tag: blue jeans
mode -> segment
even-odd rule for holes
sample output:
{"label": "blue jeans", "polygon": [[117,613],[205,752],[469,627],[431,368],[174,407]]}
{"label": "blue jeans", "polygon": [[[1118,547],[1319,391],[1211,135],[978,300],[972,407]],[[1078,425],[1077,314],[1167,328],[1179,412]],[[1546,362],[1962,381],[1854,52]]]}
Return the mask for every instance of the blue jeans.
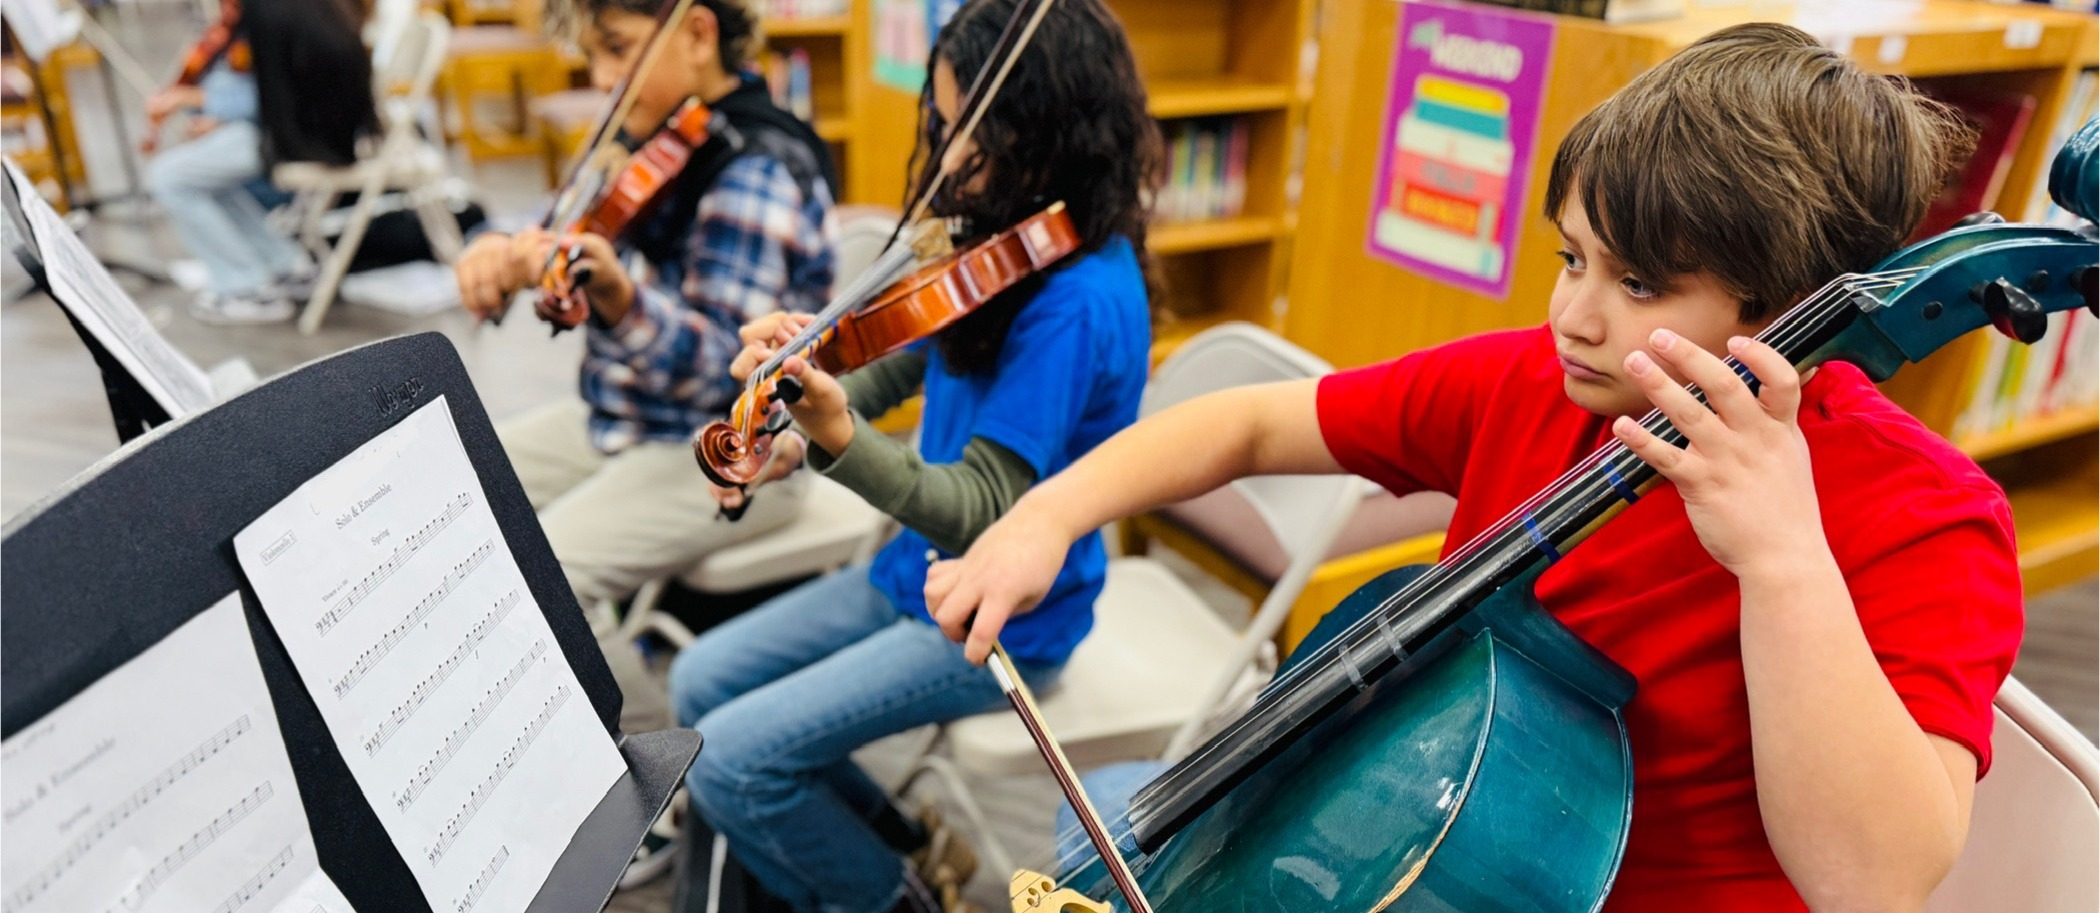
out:
{"label": "blue jeans", "polygon": [[[998,709],[1007,703],[990,671],[965,661],[960,647],[927,622],[900,614],[887,597],[870,583],[866,566],[856,566],[796,588],[706,633],[678,655],[671,669],[671,704],[681,726],[697,726],[706,741],[686,780],[694,802],[748,870],[769,890],[799,909],[833,913],[871,913],[891,908],[903,891],[904,862],[867,823],[889,800],[848,755],[870,741],[916,727]],[[1053,681],[1061,666],[1023,666],[1018,670],[1033,688]]]}
{"label": "blue jeans", "polygon": [[160,151],[148,164],[145,179],[147,189],[168,215],[184,245],[208,268],[212,291],[225,295],[254,295],[297,267],[304,252],[292,241],[268,228],[263,209],[245,185],[263,175],[259,127],[248,121],[228,121],[203,136]]}

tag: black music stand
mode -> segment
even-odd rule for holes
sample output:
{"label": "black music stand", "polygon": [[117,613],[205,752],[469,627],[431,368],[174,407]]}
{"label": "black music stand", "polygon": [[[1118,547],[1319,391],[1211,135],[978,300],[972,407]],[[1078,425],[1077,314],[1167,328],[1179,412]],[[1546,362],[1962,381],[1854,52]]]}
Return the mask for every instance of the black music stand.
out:
{"label": "black music stand", "polygon": [[6,525],[0,545],[0,738],[13,735],[235,590],[239,591],[324,869],[358,910],[368,913],[432,913],[417,882],[359,789],[235,557],[233,536],[305,482],[442,394],[489,503],[535,598],[628,769],[578,829],[530,907],[536,913],[602,910],[619,877],[699,749],[700,735],[691,729],[624,735],[617,729],[622,697],[452,344],[436,332],[368,344],[296,369],[226,402],[155,429],[124,447]]}
{"label": "black music stand", "polygon": [[0,175],[0,210],[4,208],[10,253],[33,281],[32,292],[41,291],[51,296],[87,349],[99,369],[120,442],[128,442],[153,427],[170,421],[170,406],[157,401],[127,368],[80,322],[66,302],[60,301],[48,280],[41,251],[14,182],[5,175]]}

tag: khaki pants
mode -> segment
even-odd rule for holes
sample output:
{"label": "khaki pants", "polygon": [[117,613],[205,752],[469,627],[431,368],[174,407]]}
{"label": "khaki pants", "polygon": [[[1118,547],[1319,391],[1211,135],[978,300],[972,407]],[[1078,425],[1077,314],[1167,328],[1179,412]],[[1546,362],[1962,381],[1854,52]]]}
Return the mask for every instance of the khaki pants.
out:
{"label": "khaki pants", "polygon": [[627,598],[648,581],[681,572],[715,549],[775,530],[797,517],[809,481],[801,472],[760,489],[743,519],[733,523],[721,518],[709,484],[686,444],[648,442],[608,457],[588,442],[586,404],[572,398],[546,406],[498,426],[498,435],[586,616],[594,617],[597,604]]}

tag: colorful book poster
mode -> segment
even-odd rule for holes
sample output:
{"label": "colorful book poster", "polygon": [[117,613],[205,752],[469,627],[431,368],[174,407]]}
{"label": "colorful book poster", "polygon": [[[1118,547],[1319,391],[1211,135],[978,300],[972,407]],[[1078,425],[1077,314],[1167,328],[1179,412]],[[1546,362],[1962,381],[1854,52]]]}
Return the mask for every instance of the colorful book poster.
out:
{"label": "colorful book poster", "polygon": [[1536,140],[1553,35],[1552,20],[1484,7],[1406,3],[1403,8],[1368,239],[1369,252],[1405,268],[1467,290],[1497,298],[1506,297]]}
{"label": "colorful book poster", "polygon": [[876,0],[873,13],[874,27],[873,41],[875,78],[880,83],[914,94],[919,92],[927,76],[925,66],[930,49],[930,19],[927,0]]}
{"label": "colorful book poster", "polygon": [[875,78],[878,82],[917,95],[928,76],[926,64],[931,48],[932,39],[961,6],[961,0],[876,0],[874,11]]}

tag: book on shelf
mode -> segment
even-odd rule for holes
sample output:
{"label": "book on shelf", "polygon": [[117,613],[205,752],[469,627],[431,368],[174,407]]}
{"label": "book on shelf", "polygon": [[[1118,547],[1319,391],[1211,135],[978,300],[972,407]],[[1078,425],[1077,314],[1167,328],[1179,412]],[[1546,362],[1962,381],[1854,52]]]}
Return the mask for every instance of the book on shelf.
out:
{"label": "book on shelf", "polygon": [[783,52],[779,51],[768,53],[764,67],[764,73],[774,104],[804,121],[814,124],[814,107],[809,54],[802,48],[792,48]]}
{"label": "book on shelf", "polygon": [[1935,97],[1953,107],[1975,130],[1976,145],[1972,156],[1949,177],[1940,194],[1932,202],[1912,237],[1913,242],[1942,233],[1963,217],[1999,206],[1999,195],[2028,130],[2037,101],[2032,95],[1967,88],[1946,88],[1933,91]]}
{"label": "book on shelf", "polygon": [[[2079,74],[2060,109],[2055,124],[2051,125],[2045,150],[2061,149],[2077,128],[2100,112],[2100,72],[2087,68]],[[2055,204],[2049,195],[2048,180],[2044,177],[2034,181],[2034,187],[2021,213],[2005,213],[2010,217],[2017,215],[2029,220],[2074,227],[2081,222],[2078,218]]]}
{"label": "book on shelf", "polygon": [[1155,199],[1155,217],[1162,222],[1185,222],[1231,218],[1242,214],[1246,197],[1246,161],[1249,143],[1248,126],[1244,117],[1175,120],[1160,125],[1167,148],[1167,173]]}
{"label": "book on shelf", "polygon": [[1953,437],[1958,441],[1991,435],[2064,411],[2091,409],[2100,404],[2100,323],[2083,308],[2050,315],[2047,334],[2034,345],[2022,345],[1994,331],[1969,376],[1966,406],[1957,419]]}
{"label": "book on shelf", "polygon": [[762,6],[762,16],[769,21],[775,21],[843,16],[850,12],[850,0],[765,0]]}

